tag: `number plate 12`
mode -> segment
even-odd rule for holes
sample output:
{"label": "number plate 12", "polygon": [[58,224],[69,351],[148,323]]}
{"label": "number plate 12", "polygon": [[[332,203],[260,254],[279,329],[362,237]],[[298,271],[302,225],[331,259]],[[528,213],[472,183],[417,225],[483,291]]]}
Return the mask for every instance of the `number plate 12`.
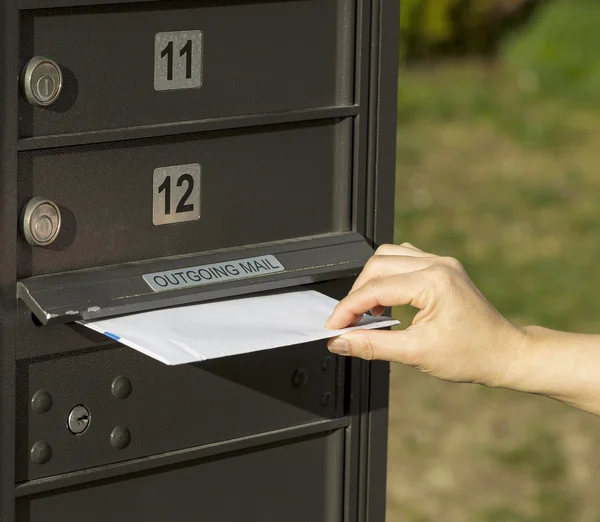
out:
{"label": "number plate 12", "polygon": [[157,91],[199,88],[202,83],[202,33],[198,30],[192,31],[164,32],[155,34],[154,65],[154,89]]}
{"label": "number plate 12", "polygon": [[153,179],[153,225],[161,225],[196,220],[200,218],[200,190],[201,168],[199,164],[191,164],[163,167],[154,170]]}

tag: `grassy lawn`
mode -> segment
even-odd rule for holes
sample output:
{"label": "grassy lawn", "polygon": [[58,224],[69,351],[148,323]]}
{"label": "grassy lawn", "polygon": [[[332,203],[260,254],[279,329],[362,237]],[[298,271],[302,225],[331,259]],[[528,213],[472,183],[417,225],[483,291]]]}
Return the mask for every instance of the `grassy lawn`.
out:
{"label": "grassy lawn", "polygon": [[[536,324],[559,329],[600,333],[600,173],[600,108],[537,95],[534,80],[475,65],[448,65],[437,69],[401,72],[397,174],[396,242],[409,241],[423,249],[459,257],[483,293],[510,319],[520,324]],[[392,372],[389,457],[388,522],[600,522],[600,507],[596,485],[600,477],[600,419],[543,398],[474,386],[443,383],[413,370],[394,365]],[[411,319],[411,310],[395,311],[404,324]]]}

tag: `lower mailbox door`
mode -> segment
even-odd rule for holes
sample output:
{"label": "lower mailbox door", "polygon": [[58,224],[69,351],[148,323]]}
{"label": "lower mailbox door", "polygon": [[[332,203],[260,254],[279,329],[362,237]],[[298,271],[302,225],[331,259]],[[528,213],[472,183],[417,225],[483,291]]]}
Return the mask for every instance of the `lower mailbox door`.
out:
{"label": "lower mailbox door", "polygon": [[18,376],[21,387],[18,405],[16,475],[19,483],[62,475],[162,454],[276,432],[329,421],[341,417],[342,396],[339,360],[330,357],[324,343],[317,342],[185,365],[170,367],[126,347],[92,351],[64,357],[53,357],[36,361],[20,361]]}
{"label": "lower mailbox door", "polygon": [[149,473],[128,476],[119,479],[61,491],[45,496],[27,497],[19,499],[17,522],[162,522],[196,522],[200,520],[213,522],[342,522],[343,462],[344,433],[340,430],[327,435],[316,436],[277,445],[254,448],[244,453],[191,462],[176,467],[156,469]]}

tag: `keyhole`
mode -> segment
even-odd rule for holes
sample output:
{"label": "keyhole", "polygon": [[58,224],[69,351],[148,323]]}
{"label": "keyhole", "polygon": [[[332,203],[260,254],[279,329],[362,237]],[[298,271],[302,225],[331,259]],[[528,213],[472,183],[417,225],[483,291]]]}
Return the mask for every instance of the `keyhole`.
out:
{"label": "keyhole", "polygon": [[55,87],[55,83],[53,78],[49,75],[45,75],[40,77],[37,83],[37,87],[38,93],[40,97],[44,102],[51,98],[54,92]]}
{"label": "keyhole", "polygon": [[90,412],[86,407],[82,405],[78,405],[73,408],[70,413],[67,422],[68,429],[74,434],[79,435],[86,431],[89,427],[91,420],[91,416]]}

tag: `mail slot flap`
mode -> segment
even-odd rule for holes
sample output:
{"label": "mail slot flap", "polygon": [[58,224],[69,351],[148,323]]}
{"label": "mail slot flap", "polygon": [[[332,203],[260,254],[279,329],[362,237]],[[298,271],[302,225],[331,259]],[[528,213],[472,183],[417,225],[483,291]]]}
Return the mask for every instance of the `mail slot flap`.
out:
{"label": "mail slot flap", "polygon": [[200,302],[314,283],[356,274],[373,253],[371,246],[359,234],[347,233],[338,235],[262,245],[249,248],[174,257],[28,278],[18,282],[17,293],[43,325],[96,319]]}

